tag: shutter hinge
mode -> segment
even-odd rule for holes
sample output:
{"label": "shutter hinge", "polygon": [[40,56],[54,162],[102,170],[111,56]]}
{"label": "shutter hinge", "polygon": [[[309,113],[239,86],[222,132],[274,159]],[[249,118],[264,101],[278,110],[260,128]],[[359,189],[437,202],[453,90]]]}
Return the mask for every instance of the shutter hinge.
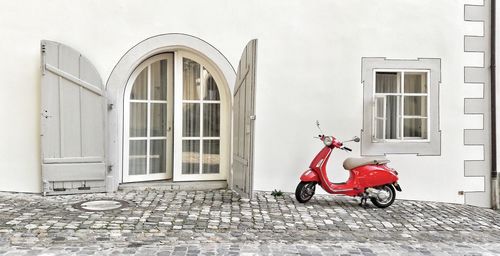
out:
{"label": "shutter hinge", "polygon": [[107,172],[112,172],[113,166],[114,165],[108,165],[107,169],[109,171]]}
{"label": "shutter hinge", "polygon": [[86,185],[86,181],[83,181],[82,184],[83,185],[77,188],[79,190],[91,190],[91,187]]}
{"label": "shutter hinge", "polygon": [[45,75],[46,67],[45,69],[46,59],[46,46],[43,42],[41,45],[41,67],[42,75]]}
{"label": "shutter hinge", "polygon": [[114,104],[110,103],[108,103],[107,106],[108,111],[110,111],[114,108]]}
{"label": "shutter hinge", "polygon": [[256,120],[256,116],[255,115],[251,115],[249,116],[250,120]]}

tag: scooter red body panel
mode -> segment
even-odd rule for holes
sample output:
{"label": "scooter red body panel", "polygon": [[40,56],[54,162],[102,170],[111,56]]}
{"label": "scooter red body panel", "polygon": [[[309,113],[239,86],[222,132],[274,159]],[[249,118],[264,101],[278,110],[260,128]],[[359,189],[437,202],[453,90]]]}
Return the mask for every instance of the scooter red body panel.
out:
{"label": "scooter red body panel", "polygon": [[309,169],[304,172],[300,178],[301,181],[308,182],[319,182],[319,176],[313,171]]}
{"label": "scooter red body panel", "polygon": [[370,187],[374,187],[383,185],[388,184],[392,184],[398,181],[397,175],[390,169],[385,165],[364,165],[366,166],[361,166],[351,170],[351,173],[355,175],[358,185],[365,188]]}

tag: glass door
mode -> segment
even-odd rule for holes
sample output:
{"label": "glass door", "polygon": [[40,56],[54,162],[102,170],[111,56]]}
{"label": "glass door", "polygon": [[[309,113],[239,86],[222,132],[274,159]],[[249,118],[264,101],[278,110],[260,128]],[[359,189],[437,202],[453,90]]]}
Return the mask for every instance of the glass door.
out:
{"label": "glass door", "polygon": [[222,167],[223,161],[222,141],[221,118],[221,99],[217,82],[214,76],[205,65],[193,56],[186,53],[178,53],[176,61],[176,79],[179,83],[175,86],[176,94],[176,131],[179,131],[176,136],[176,151],[175,156],[176,162],[174,170],[174,181],[217,180],[226,179],[226,173]]}
{"label": "glass door", "polygon": [[173,54],[168,53],[154,56],[141,64],[131,76],[125,93],[124,112],[124,155],[123,182],[129,182],[168,179],[172,179],[173,135]]}

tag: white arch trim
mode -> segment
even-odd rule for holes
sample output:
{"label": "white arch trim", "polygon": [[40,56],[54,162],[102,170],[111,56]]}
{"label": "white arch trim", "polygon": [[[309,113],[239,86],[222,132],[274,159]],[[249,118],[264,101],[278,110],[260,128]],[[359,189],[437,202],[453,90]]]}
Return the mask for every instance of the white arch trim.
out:
{"label": "white arch trim", "polygon": [[163,34],[151,37],[140,42],[125,53],[114,68],[110,75],[106,84],[106,95],[108,100],[108,104],[112,104],[111,108],[108,112],[107,124],[108,128],[107,150],[108,156],[108,171],[106,179],[106,187],[108,192],[116,191],[121,180],[123,136],[123,96],[129,77],[142,62],[155,55],[167,52],[173,52],[181,50],[193,53],[202,58],[213,66],[224,81],[225,86],[220,86],[219,91],[232,99],[234,85],[236,78],[236,73],[233,67],[224,55],[214,47],[202,39],[187,34],[174,33],[170,34]]}

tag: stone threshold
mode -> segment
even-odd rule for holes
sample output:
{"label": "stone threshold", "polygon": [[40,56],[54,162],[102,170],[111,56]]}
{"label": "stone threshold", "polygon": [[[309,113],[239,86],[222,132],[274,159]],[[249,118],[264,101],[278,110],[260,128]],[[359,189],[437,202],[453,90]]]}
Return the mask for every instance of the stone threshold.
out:
{"label": "stone threshold", "polygon": [[155,190],[182,191],[205,190],[223,189],[228,188],[227,181],[223,180],[217,181],[185,181],[175,182],[171,180],[162,180],[158,181],[149,181],[141,182],[123,183],[119,185],[118,190],[126,192],[133,191],[154,189]]}

